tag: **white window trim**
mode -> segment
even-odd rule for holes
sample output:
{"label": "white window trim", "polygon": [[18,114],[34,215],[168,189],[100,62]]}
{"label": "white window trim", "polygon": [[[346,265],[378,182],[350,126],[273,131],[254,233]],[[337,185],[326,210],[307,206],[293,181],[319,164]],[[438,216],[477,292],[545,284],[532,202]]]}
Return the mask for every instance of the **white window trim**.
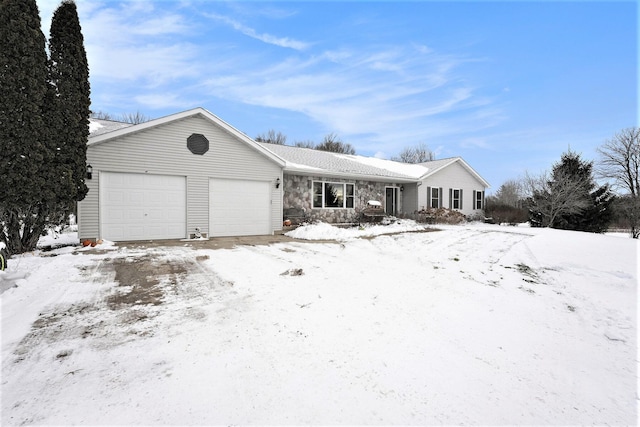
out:
{"label": "white window trim", "polygon": [[[443,205],[442,204],[442,194],[441,188],[437,187],[430,187],[430,191],[431,193],[429,196],[429,201],[428,205],[430,208],[434,208],[433,206],[433,202],[436,201],[436,208],[438,208]],[[434,192],[434,190],[438,192],[438,196],[436,197],[433,196]]]}
{"label": "white window trim", "polygon": [[[451,201],[451,205],[452,209],[457,210],[462,210],[462,189],[460,188],[452,188],[451,195],[452,200]],[[455,196],[456,191],[458,191],[458,197]],[[458,202],[458,206],[456,208],[456,201]]]}
{"label": "white window trim", "polygon": [[[349,182],[340,182],[326,181],[314,180],[312,182],[311,195],[312,209],[355,209],[355,183]],[[325,206],[325,184],[338,185],[343,185],[343,206],[339,207]],[[322,183],[322,192],[321,194],[322,206],[320,207],[315,206],[315,196],[314,189],[316,183]],[[347,186],[349,185],[353,186],[353,196],[347,196]],[[347,207],[347,198],[352,197],[353,201],[353,207]]]}

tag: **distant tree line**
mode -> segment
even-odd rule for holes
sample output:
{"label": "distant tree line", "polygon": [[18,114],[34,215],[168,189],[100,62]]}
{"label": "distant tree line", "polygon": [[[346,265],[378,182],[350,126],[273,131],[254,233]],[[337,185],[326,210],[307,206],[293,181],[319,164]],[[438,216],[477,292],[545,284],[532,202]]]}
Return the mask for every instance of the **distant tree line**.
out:
{"label": "distant tree line", "polygon": [[[316,149],[316,150],[333,152],[347,154],[356,154],[356,150],[351,144],[341,141],[337,134],[333,133],[330,133],[323,138],[322,142],[317,144],[312,141],[296,141],[293,146],[304,148]],[[281,145],[286,145],[287,136],[282,133],[271,130],[267,132],[256,136],[255,141]]]}
{"label": "distant tree line", "polygon": [[[640,235],[640,127],[623,129],[597,149],[600,157],[597,163],[582,159],[579,154],[569,151],[563,154],[559,162],[553,165],[551,172],[545,172],[537,176],[528,174],[519,180],[510,180],[502,184],[494,195],[487,197],[485,215],[500,223],[514,223],[528,222],[533,226],[593,232],[604,232],[613,224],[629,230],[632,237],[637,239]],[[597,178],[610,182],[601,186],[596,183]]]}
{"label": "distant tree line", "polygon": [[45,37],[41,30],[39,11],[35,0],[0,1],[0,174],[2,178],[0,185],[0,239],[9,255],[34,249],[47,227],[64,223],[70,214],[75,211],[76,202],[83,199],[88,191],[84,181],[86,171],[86,145],[89,131],[90,97],[89,72],[84,43],[75,3],[70,0],[63,0],[52,17],[47,56]]}
{"label": "distant tree line", "polygon": [[[356,150],[352,145],[344,142],[334,133],[330,133],[323,138],[323,141],[317,144],[310,140],[294,142],[293,146],[301,148],[306,148],[338,153],[356,155]],[[392,160],[407,163],[420,163],[435,160],[435,155],[424,143],[411,147],[407,147],[401,151],[397,157],[392,157]],[[269,130],[268,132],[257,135],[255,140],[259,142],[269,143],[273,144],[286,145],[287,137],[281,132],[273,130]]]}
{"label": "distant tree line", "polygon": [[91,112],[91,118],[112,121],[134,124],[138,124],[146,122],[151,120],[152,118],[138,111],[134,113],[123,113],[119,115],[114,115],[107,112],[100,111],[95,112]]}

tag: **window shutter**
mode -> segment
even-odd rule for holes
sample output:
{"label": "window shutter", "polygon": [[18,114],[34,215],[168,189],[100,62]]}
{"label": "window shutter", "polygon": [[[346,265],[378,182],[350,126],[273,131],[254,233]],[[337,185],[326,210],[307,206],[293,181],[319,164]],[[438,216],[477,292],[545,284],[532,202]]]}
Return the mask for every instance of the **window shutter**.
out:
{"label": "window shutter", "polygon": [[482,193],[481,198],[482,196],[481,204],[483,211],[485,208],[485,191],[482,191]]}
{"label": "window shutter", "polygon": [[464,209],[463,208],[463,191],[464,190],[460,189],[460,194],[459,192],[460,196],[459,205],[460,210]]}
{"label": "window shutter", "polygon": [[443,204],[443,189],[441,186],[439,189],[438,207],[441,208],[442,208]]}
{"label": "window shutter", "polygon": [[449,209],[452,209],[453,207],[453,190],[451,187],[449,190]]}
{"label": "window shutter", "polygon": [[431,187],[428,186],[427,189],[427,199],[426,208],[429,209],[432,207],[431,204],[432,196]]}
{"label": "window shutter", "polygon": [[473,207],[472,205],[473,210],[476,210],[477,208],[477,199],[476,201],[477,191],[475,190],[473,190]]}

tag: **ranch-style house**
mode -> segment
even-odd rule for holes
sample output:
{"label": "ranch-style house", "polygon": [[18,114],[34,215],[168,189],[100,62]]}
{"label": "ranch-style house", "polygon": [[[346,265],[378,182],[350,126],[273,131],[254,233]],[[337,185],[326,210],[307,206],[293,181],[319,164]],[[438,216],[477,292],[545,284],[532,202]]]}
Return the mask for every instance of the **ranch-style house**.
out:
{"label": "ranch-style house", "polygon": [[294,210],[305,213],[305,217],[335,223],[350,222],[370,200],[378,201],[388,215],[412,214],[422,209],[444,207],[472,216],[483,212],[485,189],[490,185],[460,157],[437,160],[420,164],[408,164],[374,158],[257,142],[203,108],[196,108],[135,125],[111,121],[91,119],[87,153],[88,173],[86,183],[90,191],[78,207],[79,238],[83,240],[104,239],[114,241],[149,240],[223,236],[267,235],[283,229],[284,213]]}

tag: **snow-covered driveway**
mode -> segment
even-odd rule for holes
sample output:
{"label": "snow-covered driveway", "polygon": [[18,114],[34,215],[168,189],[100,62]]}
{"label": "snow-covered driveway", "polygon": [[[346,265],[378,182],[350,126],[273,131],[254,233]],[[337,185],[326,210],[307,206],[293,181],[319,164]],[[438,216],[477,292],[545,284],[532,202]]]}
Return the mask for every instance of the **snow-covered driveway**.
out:
{"label": "snow-covered driveway", "polygon": [[626,238],[557,231],[473,225],[426,233],[411,233],[331,243],[291,243],[220,250],[195,250],[181,247],[142,249],[113,248],[104,252],[59,249],[54,257],[26,256],[14,264],[14,273],[31,272],[2,295],[2,424],[461,424],[632,424],[636,423],[637,242]]}

